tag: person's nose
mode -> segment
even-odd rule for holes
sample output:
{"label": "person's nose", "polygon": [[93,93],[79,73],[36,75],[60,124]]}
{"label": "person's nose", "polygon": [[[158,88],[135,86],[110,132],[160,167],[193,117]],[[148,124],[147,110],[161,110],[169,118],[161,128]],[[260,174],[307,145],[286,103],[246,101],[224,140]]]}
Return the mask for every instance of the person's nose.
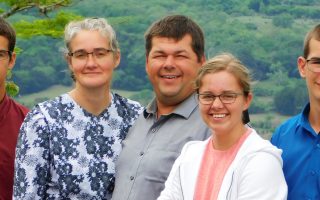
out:
{"label": "person's nose", "polygon": [[213,98],[213,99],[211,107],[214,108],[222,108],[223,107],[223,103],[222,102],[218,96],[214,97]]}
{"label": "person's nose", "polygon": [[174,68],[175,64],[174,57],[170,55],[168,57],[167,55],[167,59],[166,57],[164,64],[164,67],[168,69]]}
{"label": "person's nose", "polygon": [[94,56],[93,52],[89,53],[87,55],[87,60],[86,65],[89,66],[95,66],[96,64],[96,60]]}

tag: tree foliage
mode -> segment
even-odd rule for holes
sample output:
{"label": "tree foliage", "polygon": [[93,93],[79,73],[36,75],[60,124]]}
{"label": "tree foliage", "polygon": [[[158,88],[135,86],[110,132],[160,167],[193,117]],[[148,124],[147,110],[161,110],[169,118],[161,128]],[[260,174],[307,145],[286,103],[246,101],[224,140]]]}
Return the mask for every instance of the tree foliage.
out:
{"label": "tree foliage", "polygon": [[[18,13],[22,12],[26,10],[30,10],[34,9],[42,15],[43,19],[36,20],[32,22],[29,22],[22,20],[16,23],[15,27],[18,37],[30,38],[34,36],[41,35],[46,35],[52,37],[60,37],[62,34],[64,25],[71,19],[77,18],[77,16],[70,14],[60,13],[54,18],[48,18],[49,12],[56,10],[56,9],[70,5],[73,2],[70,0],[23,0],[18,1],[14,0],[1,0],[2,6],[0,10],[0,17],[7,18]],[[6,90],[10,96],[16,96],[19,92],[19,86],[15,84],[15,82],[11,80],[12,78],[12,73],[10,70],[8,73],[6,85]],[[39,87],[36,91],[41,88],[43,87]],[[42,86],[41,82],[39,85]]]}
{"label": "tree foliage", "polygon": [[290,85],[284,88],[275,94],[274,99],[275,110],[281,114],[286,115],[293,115],[299,113],[308,100],[308,96],[306,87],[303,81],[298,81],[291,85]]}
{"label": "tree foliage", "polygon": [[[236,55],[251,70],[254,80],[261,82],[271,82],[272,84],[255,89],[256,95],[267,96],[272,96],[288,86],[287,81],[299,77],[296,65],[296,57],[302,53],[303,39],[306,31],[319,22],[320,15],[318,11],[320,2],[316,0],[265,0],[261,1],[253,0],[233,0],[229,1],[219,0],[157,0],[138,2],[134,0],[107,0],[65,1],[61,5],[61,0],[41,1],[1,1],[0,6],[2,14],[15,7],[15,3],[21,6],[20,10],[7,18],[14,24],[18,34],[18,45],[21,50],[17,60],[12,79],[21,87],[21,95],[39,91],[56,84],[72,85],[72,81],[69,77],[67,65],[60,50],[63,45],[62,33],[64,25],[71,20],[83,17],[105,17],[111,24],[115,28],[121,49],[121,62],[114,75],[112,87],[116,89],[134,90],[146,93],[151,87],[145,72],[145,66],[144,33],[150,24],[164,15],[173,14],[183,14],[189,16],[201,25],[204,31],[206,40],[206,57],[211,57],[220,52],[230,52]],[[257,102],[255,106],[255,112],[276,109],[273,105]],[[33,6],[23,10],[23,3],[33,2]],[[44,13],[41,8],[47,7],[53,9]],[[295,90],[289,90],[292,94]],[[266,108],[260,106],[266,104]]]}
{"label": "tree foliage", "polygon": [[2,9],[0,12],[0,16],[4,18],[10,17],[10,16],[28,9],[32,9],[33,8],[38,10],[38,12],[46,16],[47,16],[49,12],[62,7],[70,5],[72,1],[70,0],[18,0],[20,1],[14,0],[2,0],[1,2],[4,4],[7,9]]}
{"label": "tree foliage", "polygon": [[289,14],[282,14],[274,17],[272,22],[275,26],[280,27],[288,28],[291,27],[294,21],[294,18]]}

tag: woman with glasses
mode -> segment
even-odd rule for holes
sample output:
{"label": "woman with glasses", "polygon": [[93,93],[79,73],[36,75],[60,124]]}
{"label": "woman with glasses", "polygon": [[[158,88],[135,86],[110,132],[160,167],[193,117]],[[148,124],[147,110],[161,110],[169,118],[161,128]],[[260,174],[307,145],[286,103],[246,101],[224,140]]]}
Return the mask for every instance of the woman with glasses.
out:
{"label": "woman with glasses", "polygon": [[211,59],[200,69],[195,83],[198,96],[200,110],[202,118],[212,131],[212,135],[207,141],[195,141],[187,143],[175,163],[166,182],[164,190],[158,199],[162,200],[166,199],[203,200],[271,200],[281,200],[286,199],[287,193],[287,187],[282,170],[281,150],[271,145],[269,141],[263,139],[258,135],[254,129],[244,124],[242,120],[243,111],[249,108],[252,98],[249,71],[240,61],[230,54],[221,54]]}
{"label": "woman with glasses", "polygon": [[115,162],[121,150],[121,143],[124,138],[141,111],[141,107],[139,103],[130,100],[111,92],[110,88],[113,71],[118,65],[120,61],[120,51],[113,28],[103,18],[89,18],[79,21],[70,22],[65,29],[65,41],[67,49],[66,59],[75,84],[74,89],[51,100],[36,105],[27,116],[21,128],[17,147],[14,190],[14,199],[110,199],[114,186]]}

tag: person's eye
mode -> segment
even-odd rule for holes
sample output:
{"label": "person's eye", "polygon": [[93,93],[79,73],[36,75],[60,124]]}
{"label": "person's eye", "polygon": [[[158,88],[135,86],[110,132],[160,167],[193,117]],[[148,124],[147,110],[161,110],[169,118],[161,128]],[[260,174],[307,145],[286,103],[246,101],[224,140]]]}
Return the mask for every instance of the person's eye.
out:
{"label": "person's eye", "polygon": [[235,98],[236,96],[236,94],[229,93],[231,94],[225,94],[221,95],[221,99],[222,98],[225,100],[231,100]]}
{"label": "person's eye", "polygon": [[179,54],[175,57],[183,59],[188,58],[187,56],[182,54]]}
{"label": "person's eye", "polygon": [[201,95],[202,99],[209,100],[207,99],[212,99],[212,95]]}
{"label": "person's eye", "polygon": [[81,59],[82,58],[86,58],[87,56],[87,52],[83,51],[78,51],[80,52],[74,52],[73,54],[75,58],[77,58]]}
{"label": "person's eye", "polygon": [[6,52],[0,52],[0,57],[2,58],[6,57]]}
{"label": "person's eye", "polygon": [[165,55],[163,54],[156,54],[151,57],[155,59],[160,59],[165,58]]}
{"label": "person's eye", "polygon": [[314,59],[316,60],[311,60],[311,64],[320,64],[320,59]]}
{"label": "person's eye", "polygon": [[95,51],[94,50],[94,55],[98,57],[103,57],[107,55],[108,53],[108,51],[106,50],[101,50],[103,49]]}

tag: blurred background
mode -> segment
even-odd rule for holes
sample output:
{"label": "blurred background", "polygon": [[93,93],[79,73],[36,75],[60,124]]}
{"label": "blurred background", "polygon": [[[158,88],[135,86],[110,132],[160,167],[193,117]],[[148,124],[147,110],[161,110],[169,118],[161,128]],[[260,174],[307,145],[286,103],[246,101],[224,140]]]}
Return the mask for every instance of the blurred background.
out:
{"label": "blurred background", "polygon": [[289,117],[299,112],[307,102],[307,90],[303,79],[299,76],[296,63],[298,56],[302,54],[304,37],[307,32],[320,21],[320,2],[316,0],[184,0],[151,0],[147,1],[127,0],[21,0],[17,1],[9,0],[0,0],[0,14],[13,24],[17,32],[17,49],[18,55],[16,65],[8,82],[12,82],[19,86],[19,92],[14,99],[31,108],[37,103],[52,98],[71,89],[72,84],[67,65],[62,55],[63,43],[63,29],[65,24],[71,20],[87,17],[105,17],[116,30],[121,50],[121,62],[114,75],[112,89],[119,94],[141,102],[145,105],[153,97],[152,89],[145,72],[144,32],[152,22],[168,14],[184,14],[195,20],[204,30],[206,41],[206,54],[207,59],[221,52],[230,52],[237,56],[251,71],[254,79],[254,99],[250,109],[251,125],[257,129],[263,137],[269,138],[277,125]]}

